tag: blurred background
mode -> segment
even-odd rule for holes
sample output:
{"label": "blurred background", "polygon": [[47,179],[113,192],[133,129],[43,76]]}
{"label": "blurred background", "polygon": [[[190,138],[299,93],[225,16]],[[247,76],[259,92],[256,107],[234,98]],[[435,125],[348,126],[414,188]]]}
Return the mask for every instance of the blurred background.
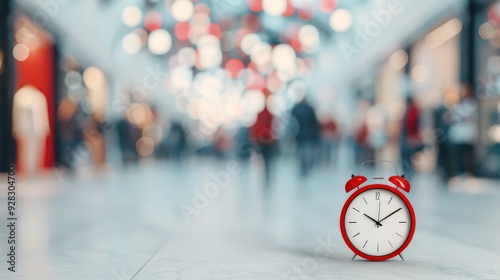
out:
{"label": "blurred background", "polygon": [[[7,172],[8,164],[16,163],[23,208],[27,226],[41,235],[26,235],[26,256],[46,256],[51,249],[67,252],[76,242],[87,249],[101,243],[88,237],[97,228],[116,237],[131,234],[144,224],[172,233],[171,225],[198,220],[205,231],[253,220],[252,229],[260,228],[266,216],[274,216],[270,231],[275,244],[290,244],[304,234],[291,234],[289,224],[297,233],[307,227],[307,236],[316,236],[326,228],[336,230],[337,209],[348,195],[342,194],[345,181],[367,160],[390,160],[424,193],[414,203],[432,218],[438,210],[426,206],[441,200],[454,209],[460,200],[473,201],[474,208],[493,206],[483,197],[470,199],[470,193],[496,193],[500,177],[500,2],[483,0],[373,0],[89,0],[0,1],[0,172]],[[58,236],[73,235],[73,230],[39,223],[58,216],[70,225],[75,218],[79,222],[72,239],[62,245],[39,245]],[[163,245],[165,235],[140,232],[138,236],[148,236],[149,246],[141,245],[146,257]],[[325,219],[311,219],[315,205],[329,205],[330,194],[339,201]],[[132,246],[131,252],[138,252],[133,243],[140,238],[131,236],[115,246]],[[194,203],[199,194],[211,205],[204,211]],[[98,223],[90,210],[111,215]],[[104,224],[112,221],[124,221],[117,227],[105,228]],[[219,222],[220,212],[234,217]],[[437,221],[431,220],[428,228],[436,231]],[[459,241],[467,234],[453,231]],[[376,163],[367,173],[382,166]],[[204,187],[215,182],[218,188]],[[234,188],[225,191],[226,182]]]}
{"label": "blurred background", "polygon": [[497,51],[500,45],[496,27],[500,20],[497,11],[500,7],[493,1],[443,1],[439,3],[402,1],[261,1],[220,0],[216,1],[55,1],[3,1],[1,67],[2,96],[1,157],[3,171],[9,162],[16,162],[23,175],[36,176],[49,169],[62,168],[75,172],[90,168],[102,170],[152,161],[177,161],[197,157],[249,159],[252,153],[262,154],[266,165],[276,158],[299,156],[303,175],[319,166],[354,166],[367,159],[390,159],[407,169],[422,172],[440,172],[444,179],[465,174],[482,177],[500,177],[500,101],[496,76],[500,71]]}

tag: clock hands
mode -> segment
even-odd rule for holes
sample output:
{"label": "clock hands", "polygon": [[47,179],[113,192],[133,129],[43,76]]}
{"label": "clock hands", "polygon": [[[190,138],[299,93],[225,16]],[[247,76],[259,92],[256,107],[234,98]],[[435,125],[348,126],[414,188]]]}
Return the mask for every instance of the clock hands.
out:
{"label": "clock hands", "polygon": [[402,209],[403,208],[400,208],[391,213],[382,219],[380,221],[380,201],[379,203],[379,208],[378,215],[379,221],[376,220],[364,213],[363,215],[370,219],[371,220],[376,223],[377,228],[381,226],[382,226],[381,222],[388,218]]}
{"label": "clock hands", "polygon": [[380,213],[381,201],[379,201],[378,216],[378,220],[379,222],[377,224],[377,228],[379,227],[379,223],[381,227],[380,220]]}
{"label": "clock hands", "polygon": [[383,225],[378,221],[374,219],[366,214],[363,215],[367,217],[370,219],[374,222],[375,222],[375,223],[377,226],[378,227]]}
{"label": "clock hands", "polygon": [[388,218],[394,214],[402,209],[403,208],[400,208],[396,210],[387,216],[377,222],[379,223],[384,220]]}

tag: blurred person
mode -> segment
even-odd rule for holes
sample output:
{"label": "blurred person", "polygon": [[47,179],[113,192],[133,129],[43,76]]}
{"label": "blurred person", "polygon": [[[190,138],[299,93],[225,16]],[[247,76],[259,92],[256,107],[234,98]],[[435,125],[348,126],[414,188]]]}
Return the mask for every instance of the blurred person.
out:
{"label": "blurred person", "polygon": [[166,143],[167,148],[169,156],[173,158],[176,162],[180,162],[186,150],[187,142],[186,132],[183,126],[180,122],[176,121],[172,121],[168,135],[165,137]]}
{"label": "blurred person", "polygon": [[268,188],[271,175],[271,167],[272,157],[274,156],[275,148],[274,133],[273,128],[274,116],[270,112],[266,106],[257,116],[257,118],[253,126],[251,127],[249,136],[251,145],[255,150],[261,156],[264,169],[264,173],[265,187]]}
{"label": "blurred person", "polygon": [[48,108],[47,101],[43,93],[33,86],[28,85],[21,88],[15,93],[13,103],[13,121],[12,125],[13,131],[13,135],[17,143],[17,155],[19,171],[31,176],[36,175],[41,169],[43,164],[43,160],[45,156],[45,148],[46,140],[50,132]]}
{"label": "blurred person", "polygon": [[[488,148],[488,159],[489,163],[485,166],[490,170],[488,170],[490,174],[497,178],[500,178],[500,164],[497,163],[500,158],[500,141],[493,141]],[[498,104],[498,109],[491,112],[489,117],[490,121],[490,127],[496,127],[500,126],[500,101]],[[496,160],[497,164],[494,164]]]}
{"label": "blurred person", "polygon": [[241,160],[247,160],[250,158],[251,154],[251,145],[249,139],[249,135],[250,131],[248,127],[242,126],[240,127],[239,127],[235,137],[236,144],[235,148],[237,157]]}
{"label": "blurred person", "polygon": [[453,162],[451,145],[449,135],[452,119],[452,114],[450,108],[454,108],[458,105],[459,97],[458,93],[452,88],[448,88],[445,93],[444,100],[441,105],[436,108],[434,114],[434,127],[438,151],[436,161],[436,165],[439,172],[446,181],[453,175]]}
{"label": "blurred person", "polygon": [[118,121],[116,126],[118,135],[118,139],[120,147],[123,165],[127,165],[131,163],[137,163],[139,158],[138,153],[136,149],[136,143],[133,139],[133,134],[135,129],[137,129],[134,125],[130,123],[127,117],[126,113],[127,111],[125,110],[124,114]]}
{"label": "blurred person", "polygon": [[420,124],[421,120],[421,110],[419,106],[411,96],[408,96],[406,102],[406,112],[402,122],[401,135],[400,149],[401,153],[401,161],[403,168],[403,172],[409,176],[411,176],[414,170],[412,159],[415,153],[422,149],[422,144],[423,142],[421,136]]}
{"label": "blurred person", "polygon": [[150,109],[151,109],[152,117],[151,122],[143,129],[142,136],[147,137],[153,140],[155,144],[154,155],[155,159],[160,159],[164,158],[165,153],[162,148],[163,148],[161,144],[163,142],[164,136],[165,118],[163,118],[159,110],[155,106],[151,106]]}
{"label": "blurred person", "polygon": [[324,160],[328,166],[331,162],[333,157],[334,162],[337,163],[338,152],[338,148],[340,137],[340,129],[338,124],[335,119],[331,116],[327,116],[321,120],[321,134],[322,144],[324,152]]}
{"label": "blurred person", "polygon": [[389,142],[388,120],[388,116],[386,108],[376,103],[370,109],[367,115],[366,121],[367,121],[369,138],[368,139],[369,145],[372,152],[372,159],[384,159],[387,157],[385,149]]}
{"label": "blurred person", "polygon": [[319,146],[320,136],[320,125],[314,109],[304,97],[303,99],[292,108],[291,115],[297,122],[298,126],[298,130],[295,138],[300,162],[300,173],[301,177],[305,177],[309,174],[315,163],[315,158],[316,152]]}
{"label": "blurred person", "polygon": [[355,163],[360,164],[365,161],[374,159],[374,151],[370,144],[370,133],[367,118],[367,113],[371,106],[370,101],[365,99],[361,99],[358,103],[356,113],[357,111],[356,120],[354,125],[354,129],[352,133],[354,148]]}
{"label": "blurred person", "polygon": [[216,131],[214,135],[214,140],[213,147],[215,154],[218,158],[224,158],[231,148],[232,146],[232,139],[227,135],[226,131],[224,131],[220,126]]}
{"label": "blurred person", "polygon": [[95,114],[91,114],[83,121],[83,134],[85,142],[90,153],[92,158],[92,164],[94,167],[99,169],[104,167],[106,160],[106,144],[104,135],[104,131],[105,123],[97,118]]}
{"label": "blurred person", "polygon": [[80,106],[69,97],[64,97],[59,106],[57,112],[59,127],[59,131],[61,142],[60,149],[63,155],[62,160],[62,165],[71,171],[74,167],[75,161],[73,158],[78,147],[82,139],[82,129],[83,113]]}
{"label": "blurred person", "polygon": [[474,163],[473,165],[474,157],[474,144],[477,139],[476,120],[476,112],[477,104],[475,100],[473,91],[470,85],[464,85],[462,88],[463,93],[462,94],[463,97],[458,105],[452,111],[452,116],[453,122],[449,131],[450,138],[453,148],[452,147],[454,157],[455,169],[454,175],[462,175],[464,174],[473,175],[474,171]]}
{"label": "blurred person", "polygon": [[356,163],[359,164],[366,161],[374,159],[374,151],[370,144],[370,133],[367,120],[366,119],[362,119],[357,131],[355,133],[356,146],[355,153]]}

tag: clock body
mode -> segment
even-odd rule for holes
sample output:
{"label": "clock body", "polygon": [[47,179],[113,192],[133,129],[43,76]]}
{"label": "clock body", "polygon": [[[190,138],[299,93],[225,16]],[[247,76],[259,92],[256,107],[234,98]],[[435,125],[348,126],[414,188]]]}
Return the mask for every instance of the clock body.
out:
{"label": "clock body", "polygon": [[357,189],[347,200],[342,210],[340,220],[340,226],[343,239],[351,250],[357,255],[369,260],[376,261],[383,261],[394,257],[398,255],[408,246],[412,239],[414,234],[416,223],[415,214],[412,206],[408,199],[397,188],[383,184],[372,184]]}

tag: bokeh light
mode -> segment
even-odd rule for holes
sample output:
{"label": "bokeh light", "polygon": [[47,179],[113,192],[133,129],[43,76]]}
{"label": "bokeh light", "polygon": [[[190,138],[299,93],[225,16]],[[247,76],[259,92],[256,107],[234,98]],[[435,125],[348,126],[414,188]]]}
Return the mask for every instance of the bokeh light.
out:
{"label": "bokeh light", "polygon": [[260,20],[258,16],[254,14],[247,14],[249,15],[245,15],[242,20],[242,27],[251,31],[252,32],[256,32],[260,29],[261,25]]}
{"label": "bokeh light", "polygon": [[132,5],[131,5],[124,8],[121,15],[122,22],[127,26],[130,27],[135,27],[141,23],[142,19],[142,12],[140,8],[136,6]]}
{"label": "bokeh light", "polygon": [[462,29],[462,23],[459,19],[455,18],[450,20],[430,33],[425,37],[425,41],[427,45],[431,48],[436,48],[440,46],[456,35],[459,34]]}
{"label": "bokeh light", "polygon": [[500,23],[500,2],[499,4],[498,2],[494,4],[490,6],[490,7],[487,14],[488,18],[488,20],[492,23],[496,25],[499,25]]}
{"label": "bokeh light", "polygon": [[122,47],[124,51],[128,54],[134,54],[138,52],[141,48],[142,46],[142,42],[140,36],[135,33],[130,33],[132,34],[127,34],[122,40]]}
{"label": "bokeh light", "polygon": [[13,48],[13,55],[16,60],[20,61],[24,61],[29,57],[30,51],[29,47],[27,45],[20,43]]}
{"label": "bokeh light", "polygon": [[244,98],[244,103],[248,109],[249,110],[253,113],[257,113],[261,111],[265,108],[266,103],[266,99],[264,95],[261,91],[257,90],[249,90],[245,93]]}
{"label": "bokeh light", "polygon": [[268,43],[264,42],[259,42],[252,48],[251,55],[251,60],[258,65],[264,65],[270,62],[272,49],[270,45]]}
{"label": "bokeh light", "polygon": [[500,56],[492,56],[488,58],[487,63],[487,68],[490,73],[495,74],[500,74]]}
{"label": "bokeh light", "polygon": [[101,89],[106,85],[106,79],[104,74],[99,68],[92,66],[91,66],[84,71],[83,75],[83,79],[86,86],[88,88],[92,90],[96,90]]}
{"label": "bokeh light", "polygon": [[244,65],[242,61],[238,59],[231,59],[226,63],[225,68],[233,79],[239,76],[244,68]]}
{"label": "bokeh light", "polygon": [[298,10],[298,15],[300,19],[307,21],[312,19],[313,17],[314,19],[315,11],[315,3],[311,0],[301,0],[299,9]]}
{"label": "bokeh light", "polygon": [[128,108],[127,113],[127,118],[129,122],[141,128],[142,129],[146,127],[151,121],[153,117],[152,113],[149,106],[147,104],[143,103],[134,103]]}
{"label": "bokeh light", "polygon": [[401,50],[398,50],[392,54],[389,59],[389,66],[390,66],[392,70],[397,71],[402,69],[408,62],[408,55],[405,51]]}
{"label": "bokeh light", "polygon": [[263,0],[247,0],[247,2],[248,6],[251,11],[256,13],[261,12],[262,12],[263,8]]}
{"label": "bokeh light", "polygon": [[494,37],[495,35],[495,30],[493,26],[490,23],[486,22],[487,23],[483,23],[479,28],[479,34],[482,39],[490,39]]}
{"label": "bokeh light", "polygon": [[241,41],[241,48],[244,53],[248,55],[249,55],[252,53],[252,49],[260,42],[260,40],[259,36],[253,33],[251,33],[244,36]]}
{"label": "bokeh light", "polygon": [[266,14],[273,16],[279,16],[283,14],[286,11],[287,7],[287,0],[263,0],[263,9]]}
{"label": "bokeh light", "polygon": [[352,25],[352,16],[350,12],[346,9],[338,9],[331,14],[330,19],[330,25],[333,30],[339,32],[344,32],[350,29]]}
{"label": "bokeh light", "polygon": [[153,31],[157,29],[161,28],[162,24],[162,17],[160,13],[156,11],[151,11],[146,14],[144,21],[145,28],[149,31]]}
{"label": "bokeh light", "polygon": [[322,12],[326,13],[330,13],[334,11],[337,5],[337,0],[319,0],[319,7]]}
{"label": "bokeh light", "polygon": [[190,37],[189,38],[191,25],[189,22],[179,22],[175,24],[174,30],[176,38],[182,41],[188,41]]}
{"label": "bokeh light", "polygon": [[288,17],[292,16],[295,12],[295,8],[292,2],[292,0],[286,0],[287,5],[285,10],[282,14],[282,16],[287,17]]}
{"label": "bokeh light", "polygon": [[199,39],[197,44],[199,57],[198,61],[201,69],[209,69],[220,65],[222,61],[222,54],[220,48],[220,42],[218,38],[212,35],[205,35]]}
{"label": "bokeh light", "polygon": [[155,144],[154,140],[148,137],[142,137],[137,141],[136,146],[136,148],[138,152],[141,156],[148,156],[152,154],[154,152]]}
{"label": "bokeh light", "polygon": [[281,69],[290,70],[290,71],[295,68],[295,62],[296,56],[295,52],[291,46],[286,44],[280,44],[273,49],[272,54],[272,62],[275,68],[281,70]]}
{"label": "bokeh light", "polygon": [[320,43],[320,36],[319,32],[315,26],[311,25],[306,25],[302,27],[301,27],[298,33],[298,38],[301,44],[301,48],[304,52],[311,53],[312,53],[318,50]]}
{"label": "bokeh light", "polygon": [[286,101],[283,96],[276,95],[272,95],[270,96],[269,96],[266,102],[266,105],[269,110],[273,115],[277,115],[277,116],[281,115],[286,112],[287,108],[286,105]]}
{"label": "bokeh light", "polygon": [[209,25],[208,32],[209,34],[214,36],[218,38],[221,38],[222,33],[220,28],[219,25],[213,23]]}
{"label": "bokeh light", "polygon": [[420,83],[426,81],[428,77],[428,70],[425,66],[421,65],[418,65],[413,68],[411,73],[412,75],[413,80]]}
{"label": "bokeh light", "polygon": [[494,143],[500,143],[500,125],[492,125],[488,130],[488,136],[490,141]]}
{"label": "bokeh light", "polygon": [[172,16],[173,16],[175,20],[183,22],[186,21],[190,20],[193,15],[194,9],[193,3],[189,0],[175,0],[172,5],[171,10]]}
{"label": "bokeh light", "polygon": [[301,101],[306,95],[307,93],[307,84],[302,80],[296,80],[292,81],[289,87],[287,92],[288,96],[292,101],[297,102]]}
{"label": "bokeh light", "polygon": [[166,54],[171,49],[172,45],[172,39],[170,35],[166,30],[162,29],[158,29],[150,33],[148,40],[148,47],[149,49],[153,54],[160,55]]}
{"label": "bokeh light", "polygon": [[193,78],[193,74],[191,70],[189,68],[185,67],[177,67],[173,69],[172,70],[170,74],[170,89],[175,93],[189,90]]}

